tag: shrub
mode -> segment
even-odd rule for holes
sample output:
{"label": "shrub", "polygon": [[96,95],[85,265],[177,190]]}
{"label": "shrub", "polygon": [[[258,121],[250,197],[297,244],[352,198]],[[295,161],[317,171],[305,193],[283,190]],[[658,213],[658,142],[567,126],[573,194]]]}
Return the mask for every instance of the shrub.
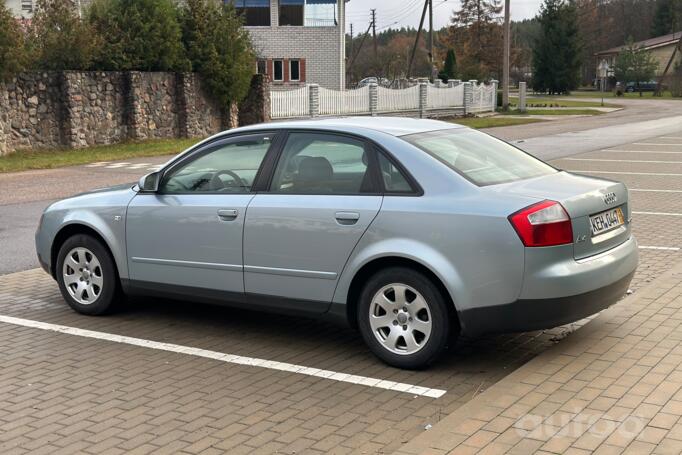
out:
{"label": "shrub", "polygon": [[14,18],[10,11],[5,7],[4,2],[0,0],[0,81],[5,81],[9,79],[18,72],[24,69],[26,62],[26,54],[24,46],[24,33],[19,24]]}
{"label": "shrub", "polygon": [[248,34],[242,27],[241,19],[237,15],[233,6],[219,3],[212,0],[187,0],[187,5],[182,12],[182,25],[183,41],[193,70],[200,74],[209,91],[223,107],[242,100],[248,92],[255,64],[255,57]]}
{"label": "shrub", "polygon": [[149,71],[185,71],[190,68],[181,39],[181,30],[178,18],[179,12],[173,0],[94,0],[87,13],[88,22],[104,39],[96,60],[96,69],[120,71],[130,70]]}
{"label": "shrub", "polygon": [[30,34],[29,46],[35,69],[52,70],[78,70],[89,69],[102,41],[90,26],[82,21],[78,15],[73,0],[38,0],[36,12],[29,28]]}

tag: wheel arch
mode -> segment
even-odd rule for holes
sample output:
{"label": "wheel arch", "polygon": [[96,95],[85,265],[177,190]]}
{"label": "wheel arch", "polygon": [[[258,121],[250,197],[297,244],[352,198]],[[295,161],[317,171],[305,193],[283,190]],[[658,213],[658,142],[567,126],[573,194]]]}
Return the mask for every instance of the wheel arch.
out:
{"label": "wheel arch", "polygon": [[357,328],[357,310],[359,297],[366,282],[376,273],[380,270],[390,267],[403,267],[415,270],[423,274],[437,286],[443,296],[449,304],[448,307],[449,313],[454,326],[460,328],[461,325],[455,300],[451,292],[445,284],[442,278],[429,267],[420,261],[414,258],[398,255],[387,255],[376,257],[364,263],[354,274],[349,285],[345,300],[346,312],[346,317],[348,322],[353,328]]}
{"label": "wheel arch", "polygon": [[57,278],[57,262],[59,251],[66,240],[72,236],[82,234],[89,235],[101,242],[111,256],[116,266],[115,272],[117,277],[121,277],[120,265],[109,243],[106,239],[104,235],[92,226],[82,223],[70,223],[61,227],[55,236],[51,246],[50,255],[51,261],[50,268],[53,278]]}

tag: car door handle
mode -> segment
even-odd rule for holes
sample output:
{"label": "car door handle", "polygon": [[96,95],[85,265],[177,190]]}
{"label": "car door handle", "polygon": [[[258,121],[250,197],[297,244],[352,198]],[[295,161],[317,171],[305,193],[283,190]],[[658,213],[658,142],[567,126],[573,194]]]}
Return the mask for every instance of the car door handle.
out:
{"label": "car door handle", "polygon": [[340,211],[335,213],[335,217],[339,224],[348,225],[356,224],[360,217],[360,214],[356,212],[344,212]]}
{"label": "car door handle", "polygon": [[238,210],[234,209],[221,209],[217,212],[220,219],[225,221],[228,220],[234,220],[238,215]]}

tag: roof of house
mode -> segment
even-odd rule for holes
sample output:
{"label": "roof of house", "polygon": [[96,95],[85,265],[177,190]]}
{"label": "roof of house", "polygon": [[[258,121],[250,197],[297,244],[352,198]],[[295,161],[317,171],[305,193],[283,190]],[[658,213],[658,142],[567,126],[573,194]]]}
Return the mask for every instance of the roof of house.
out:
{"label": "roof of house", "polygon": [[[673,33],[636,42],[633,43],[635,47],[641,48],[648,50],[659,47],[673,44],[679,41],[682,36],[682,31]],[[629,45],[624,44],[619,46],[598,52],[596,55],[601,55],[618,54]]]}

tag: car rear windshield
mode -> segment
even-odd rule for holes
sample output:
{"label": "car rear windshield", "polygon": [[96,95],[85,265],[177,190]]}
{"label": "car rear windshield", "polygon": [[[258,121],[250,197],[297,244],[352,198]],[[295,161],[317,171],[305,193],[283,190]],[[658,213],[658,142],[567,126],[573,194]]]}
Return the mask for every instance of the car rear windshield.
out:
{"label": "car rear windshield", "polygon": [[401,138],[421,149],[445,164],[475,184],[481,186],[491,185],[531,178],[558,172],[556,169],[510,145],[489,135],[473,130],[457,128],[424,133],[412,134]]}

